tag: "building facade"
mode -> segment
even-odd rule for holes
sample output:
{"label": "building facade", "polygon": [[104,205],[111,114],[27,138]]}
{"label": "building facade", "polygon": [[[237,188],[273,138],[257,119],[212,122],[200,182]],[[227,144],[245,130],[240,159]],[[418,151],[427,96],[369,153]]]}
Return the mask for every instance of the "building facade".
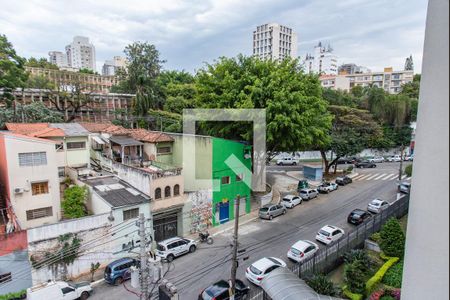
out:
{"label": "building facade", "polygon": [[67,54],[59,51],[51,51],[48,53],[49,57],[49,62],[61,68],[62,67],[68,67]]}
{"label": "building facade", "polygon": [[262,59],[282,60],[283,59],[289,57],[294,59],[297,58],[297,35],[291,28],[275,23],[268,23],[257,27],[255,31],[253,31],[253,55]]}
{"label": "building facade", "polygon": [[366,67],[357,65],[353,63],[348,63],[346,64],[341,64],[343,65],[339,66],[338,73],[341,74],[358,74],[369,73],[372,71]]}
{"label": "building facade", "polygon": [[91,70],[96,71],[96,60],[95,49],[94,45],[90,43],[88,37],[78,36],[73,37],[73,42],[65,47],[67,58],[68,64],[70,67],[79,69],[83,68]]}
{"label": "building facade", "polygon": [[113,56],[115,57],[111,60],[106,60],[102,68],[102,75],[105,76],[112,76],[116,75],[118,69],[121,68],[126,68],[127,64],[126,60],[124,57],[118,56]]}
{"label": "building facade", "polygon": [[333,55],[333,50],[330,45],[324,47],[320,41],[316,47],[315,45],[313,54],[307,54],[304,63],[305,68],[307,73],[326,74],[331,74],[335,75],[338,74],[338,58],[334,53]]}

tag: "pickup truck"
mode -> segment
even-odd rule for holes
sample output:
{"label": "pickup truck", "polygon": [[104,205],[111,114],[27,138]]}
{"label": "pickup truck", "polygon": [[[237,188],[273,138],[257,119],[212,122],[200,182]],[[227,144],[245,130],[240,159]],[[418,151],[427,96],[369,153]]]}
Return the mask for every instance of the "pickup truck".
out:
{"label": "pickup truck", "polygon": [[297,165],[298,161],[295,158],[291,157],[283,157],[285,158],[277,159],[276,164],[280,166],[285,165]]}
{"label": "pickup truck", "polygon": [[85,300],[89,297],[92,292],[92,288],[89,282],[72,283],[68,283],[63,281],[49,281],[27,289],[27,300],[74,300],[76,299]]}

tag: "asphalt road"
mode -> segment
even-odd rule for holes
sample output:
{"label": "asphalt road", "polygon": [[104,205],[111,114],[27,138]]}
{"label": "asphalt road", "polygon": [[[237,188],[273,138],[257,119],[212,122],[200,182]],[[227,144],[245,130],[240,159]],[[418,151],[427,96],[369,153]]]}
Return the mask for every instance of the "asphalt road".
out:
{"label": "asphalt road", "polygon": [[[398,163],[384,163],[373,169],[357,169],[360,179],[329,194],[321,194],[318,198],[305,202],[291,210],[285,215],[271,221],[261,220],[255,220],[239,227],[239,239],[240,249],[246,249],[246,252],[242,254],[238,270],[237,277],[250,285],[252,289],[258,288],[250,283],[244,277],[245,270],[251,263],[265,256],[273,256],[283,259],[288,265],[292,264],[287,258],[286,254],[288,250],[297,240],[304,239],[314,240],[316,232],[324,225],[336,225],[347,231],[353,226],[346,223],[346,219],[350,211],[356,208],[365,209],[369,201],[377,197],[391,202],[395,200],[397,183],[396,178],[392,177],[398,170]],[[200,245],[196,252],[176,259],[165,277],[179,288],[180,300],[195,300],[202,289],[221,279],[226,279],[230,278],[231,260],[231,248],[232,232],[226,232],[215,237],[213,246]],[[104,283],[95,288],[94,300],[109,299],[137,299],[137,296],[129,292],[122,286],[111,286]],[[249,257],[245,262],[242,257]]]}

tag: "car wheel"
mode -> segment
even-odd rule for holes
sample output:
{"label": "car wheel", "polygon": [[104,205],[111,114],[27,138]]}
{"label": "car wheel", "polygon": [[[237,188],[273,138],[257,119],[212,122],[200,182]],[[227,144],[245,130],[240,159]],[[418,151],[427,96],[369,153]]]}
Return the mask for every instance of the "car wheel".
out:
{"label": "car wheel", "polygon": [[296,166],[297,164],[298,163],[294,162],[293,165]]}
{"label": "car wheel", "polygon": [[269,218],[269,220],[272,220],[273,219],[273,215],[270,215]]}
{"label": "car wheel", "polygon": [[121,277],[119,277],[114,280],[114,285],[119,285],[123,283],[123,278]]}
{"label": "car wheel", "polygon": [[286,210],[283,210],[282,214],[284,214],[282,215],[286,214]]}
{"label": "car wheel", "polygon": [[166,259],[167,259],[168,262],[172,262],[174,260],[174,256],[171,254],[169,255],[168,255]]}
{"label": "car wheel", "polygon": [[196,248],[193,244],[191,247],[190,245],[189,251],[190,253],[194,253],[196,250]]}
{"label": "car wheel", "polygon": [[81,294],[80,299],[80,300],[84,300],[88,299],[90,295],[89,294],[87,291],[85,291]]}

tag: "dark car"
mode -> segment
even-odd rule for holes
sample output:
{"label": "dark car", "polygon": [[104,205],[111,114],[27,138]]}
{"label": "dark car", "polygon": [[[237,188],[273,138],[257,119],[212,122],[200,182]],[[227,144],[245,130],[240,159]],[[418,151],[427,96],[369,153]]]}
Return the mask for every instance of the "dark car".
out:
{"label": "dark car", "polygon": [[350,183],[352,183],[352,179],[351,178],[347,176],[342,176],[344,177],[337,177],[335,181],[335,183],[342,186],[346,185]]}
{"label": "dark car", "polygon": [[355,167],[358,168],[376,168],[376,164],[372,162],[368,161],[361,161],[363,162],[359,162],[355,163]]}
{"label": "dark car", "polygon": [[130,275],[129,268],[132,266],[139,266],[139,261],[132,258],[126,257],[114,261],[109,264],[105,269],[104,274],[104,278],[106,282],[116,285],[121,284],[125,280],[130,279]]}
{"label": "dark car", "polygon": [[349,215],[347,219],[348,223],[355,225],[358,225],[363,223],[372,217],[372,215],[368,212],[364,210],[358,209],[354,209]]}
{"label": "dark car", "polygon": [[[217,299],[226,300],[230,299],[230,293],[229,295],[230,287],[230,282],[223,280],[221,280],[207,288],[202,291],[197,300],[212,300]],[[244,299],[249,292],[250,288],[244,284],[240,279],[236,279],[236,292],[235,299],[238,300]]]}

